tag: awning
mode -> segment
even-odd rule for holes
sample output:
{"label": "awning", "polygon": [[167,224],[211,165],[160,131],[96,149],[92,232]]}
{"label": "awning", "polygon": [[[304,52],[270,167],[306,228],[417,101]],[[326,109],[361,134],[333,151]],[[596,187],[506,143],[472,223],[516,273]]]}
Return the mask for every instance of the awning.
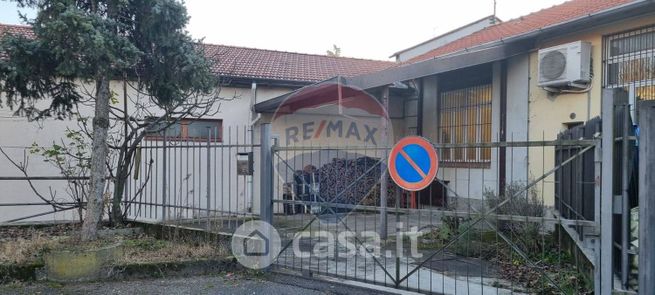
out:
{"label": "awning", "polygon": [[372,115],[385,116],[386,112],[380,104],[375,101],[370,99],[371,96],[359,88],[348,85],[346,79],[342,77],[335,77],[324,81],[301,88],[297,90],[264,102],[255,105],[255,111],[263,113],[271,113],[275,112],[276,117],[297,112],[302,109],[309,109],[327,105],[339,105],[348,108],[359,109]]}

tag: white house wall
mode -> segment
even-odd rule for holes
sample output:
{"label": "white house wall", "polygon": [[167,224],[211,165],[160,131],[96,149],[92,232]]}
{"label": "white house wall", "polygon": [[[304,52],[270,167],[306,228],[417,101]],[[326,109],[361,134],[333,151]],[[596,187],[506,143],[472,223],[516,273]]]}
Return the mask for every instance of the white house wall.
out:
{"label": "white house wall", "polygon": [[[65,136],[66,128],[77,129],[76,121],[47,119],[40,122],[29,122],[24,118],[12,116],[12,112],[5,106],[0,109],[0,145],[16,162],[22,162],[25,153],[29,158],[29,171],[31,176],[59,176],[59,171],[49,163],[45,163],[39,155],[30,155],[27,149],[34,143],[46,147],[51,146],[55,142],[60,142]],[[225,138],[230,129],[233,134],[231,140],[235,140],[236,129],[239,128],[239,140],[244,143],[244,130],[249,138],[252,134],[245,128],[257,117],[251,114],[251,106],[254,102],[250,88],[223,87],[219,96],[230,99],[221,102],[218,112],[205,118],[222,119]],[[0,181],[1,193],[0,203],[25,203],[40,202],[29,187],[26,181]],[[246,210],[250,207],[258,208],[258,204],[244,203],[243,198],[238,197],[247,194],[259,193],[258,180],[250,178],[236,185],[236,168],[228,172],[234,174],[232,178],[234,182],[230,192],[225,191],[225,195],[234,200],[225,199],[225,203],[229,202],[241,210]],[[32,206],[8,207],[0,206],[0,222],[48,211],[52,207],[44,206]],[[66,185],[65,181],[35,181],[34,183],[38,190],[48,197],[50,189],[57,192],[57,199],[69,200],[65,192]],[[278,96],[292,90],[287,88],[258,87],[256,93],[258,103]],[[0,156],[0,176],[24,176],[4,156]],[[69,211],[51,215],[46,215],[30,220],[60,220],[76,218],[75,212]],[[115,106],[122,108],[123,83],[115,80],[110,86],[112,91],[116,94],[121,104]],[[237,149],[223,151],[224,162],[236,156]],[[92,107],[82,107],[81,112],[86,115],[92,115]],[[201,191],[195,190],[194,195],[206,196],[205,186],[200,183],[202,187]],[[128,96],[134,96],[134,91],[128,87]],[[176,182],[170,182],[170,191],[176,186]],[[128,111],[134,107],[130,101],[128,105]],[[219,155],[214,155],[214,160],[220,159]],[[255,162],[258,158],[258,152],[255,152]],[[198,170],[197,175],[205,172]],[[199,157],[202,152],[198,149]],[[147,144],[154,144],[151,140]],[[200,157],[195,161],[202,161]],[[180,165],[186,165],[183,161]],[[258,177],[256,172],[254,177]]]}

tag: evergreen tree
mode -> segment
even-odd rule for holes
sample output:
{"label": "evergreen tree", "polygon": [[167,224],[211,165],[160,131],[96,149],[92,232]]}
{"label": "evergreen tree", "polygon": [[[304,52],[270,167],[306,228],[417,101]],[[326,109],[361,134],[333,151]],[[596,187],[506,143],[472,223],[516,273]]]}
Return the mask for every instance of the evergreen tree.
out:
{"label": "evergreen tree", "polygon": [[[209,93],[217,86],[217,79],[211,71],[210,65],[197,43],[184,29],[189,19],[183,3],[173,0],[17,0],[19,7],[28,7],[38,10],[35,19],[25,21],[31,25],[35,36],[5,35],[0,41],[0,91],[5,94],[3,104],[9,106],[18,115],[24,115],[31,119],[50,117],[61,119],[69,117],[78,103],[84,98],[85,93],[80,90],[79,83],[88,83],[95,86],[93,97],[95,110],[92,125],[91,187],[81,236],[83,240],[97,239],[97,227],[102,217],[104,193],[107,172],[106,161],[108,153],[107,140],[111,94],[109,84],[111,80],[130,79],[138,82],[139,89],[143,89],[159,106],[165,109],[188,97],[190,93]],[[36,106],[38,101],[47,101],[47,107],[41,109]]]}

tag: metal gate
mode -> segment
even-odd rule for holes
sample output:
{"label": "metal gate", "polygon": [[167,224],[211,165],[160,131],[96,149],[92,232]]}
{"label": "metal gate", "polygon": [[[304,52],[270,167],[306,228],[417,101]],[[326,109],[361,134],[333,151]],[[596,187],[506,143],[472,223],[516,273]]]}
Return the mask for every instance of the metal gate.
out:
{"label": "metal gate", "polygon": [[258,217],[259,199],[254,197],[259,176],[253,172],[259,153],[259,145],[253,143],[252,128],[241,126],[227,126],[222,128],[207,128],[207,135],[200,138],[172,138],[165,135],[147,137],[141,144],[134,160],[134,165],[125,192],[124,209],[130,219],[138,221],[172,224],[216,232],[230,233],[245,221]]}
{"label": "metal gate", "polygon": [[[439,155],[472,152],[490,154],[489,161],[476,163],[440,161],[440,170],[433,186],[417,193],[404,192],[391,182],[386,173],[387,147],[286,147],[276,146],[272,148],[273,181],[272,220],[282,239],[282,250],[277,257],[277,266],[298,270],[306,274],[320,274],[426,293],[461,294],[507,294],[511,293],[574,294],[589,292],[594,289],[594,270],[599,244],[597,235],[581,235],[577,232],[598,232],[599,219],[587,220],[581,215],[562,217],[558,209],[564,205],[555,188],[557,183],[563,181],[560,170],[585,156],[595,157],[595,165],[588,167],[595,176],[600,177],[599,139],[465,144],[434,144]],[[560,152],[555,160],[555,151],[563,148],[577,151],[564,156]],[[505,182],[500,182],[499,165],[506,166]],[[593,185],[598,199],[600,192],[597,182]],[[596,212],[600,211],[600,202],[596,202]],[[571,251],[570,244],[581,251]]]}

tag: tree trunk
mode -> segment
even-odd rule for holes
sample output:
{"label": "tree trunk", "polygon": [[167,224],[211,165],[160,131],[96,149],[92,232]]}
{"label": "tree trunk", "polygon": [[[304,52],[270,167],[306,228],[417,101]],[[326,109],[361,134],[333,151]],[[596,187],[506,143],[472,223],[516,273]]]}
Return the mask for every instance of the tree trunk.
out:
{"label": "tree trunk", "polygon": [[113,224],[121,224],[124,222],[123,218],[123,214],[121,206],[124,190],[128,175],[127,174],[126,167],[129,167],[130,163],[130,159],[125,158],[119,160],[118,168],[117,169],[116,180],[114,184],[114,193],[112,201],[112,209],[111,211]]}
{"label": "tree trunk", "polygon": [[81,234],[82,241],[96,240],[97,236],[97,228],[103,214],[104,200],[104,193],[106,173],[106,168],[105,163],[108,153],[107,139],[109,124],[109,98],[110,94],[109,87],[109,80],[107,76],[102,76],[96,84],[96,89],[95,116],[93,120],[93,134],[91,164],[91,183],[90,194],[87,201],[86,213]]}
{"label": "tree trunk", "polygon": [[121,204],[123,198],[125,185],[127,181],[128,169],[130,167],[131,157],[131,150],[129,153],[128,151],[130,143],[128,134],[129,130],[129,117],[127,107],[127,75],[123,73],[123,100],[124,126],[123,135],[124,141],[118,158],[116,178],[115,180],[111,214],[112,225],[119,224],[123,224],[123,214]]}

